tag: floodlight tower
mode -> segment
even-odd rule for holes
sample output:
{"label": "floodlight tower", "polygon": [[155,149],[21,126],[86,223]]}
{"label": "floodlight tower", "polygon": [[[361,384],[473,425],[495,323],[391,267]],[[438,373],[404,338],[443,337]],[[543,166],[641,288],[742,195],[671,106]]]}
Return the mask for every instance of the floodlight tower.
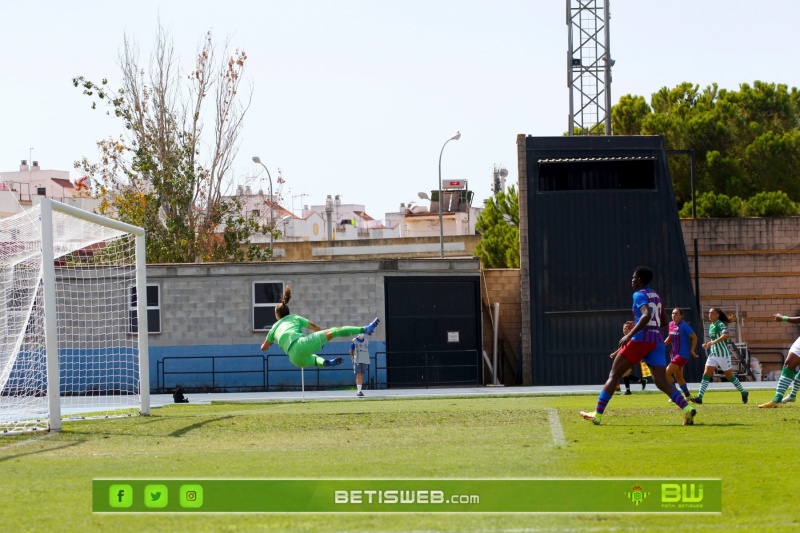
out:
{"label": "floodlight tower", "polygon": [[611,135],[611,68],[614,63],[610,56],[609,31],[609,0],[566,0],[568,33],[568,54],[567,58],[569,98],[569,135],[574,135],[577,128],[579,134],[600,134]]}

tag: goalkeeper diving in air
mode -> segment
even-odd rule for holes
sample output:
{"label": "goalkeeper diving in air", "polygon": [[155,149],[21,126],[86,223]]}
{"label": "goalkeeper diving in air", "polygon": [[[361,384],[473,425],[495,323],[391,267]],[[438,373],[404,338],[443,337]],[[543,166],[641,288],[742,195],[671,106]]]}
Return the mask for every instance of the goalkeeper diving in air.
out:
{"label": "goalkeeper diving in air", "polygon": [[[336,327],[322,330],[320,326],[299,315],[291,314],[288,305],[291,298],[291,290],[288,286],[284,292],[281,303],[276,306],[275,311],[277,321],[270,330],[261,346],[261,351],[266,351],[273,343],[277,343],[288,356],[291,363],[300,368],[315,366],[319,368],[330,366],[336,366],[342,363],[342,358],[325,359],[315,354],[325,344],[333,338],[347,338],[362,334],[372,335],[380,321],[377,317],[365,327],[352,326]],[[303,328],[315,331],[307,335],[303,333]]]}

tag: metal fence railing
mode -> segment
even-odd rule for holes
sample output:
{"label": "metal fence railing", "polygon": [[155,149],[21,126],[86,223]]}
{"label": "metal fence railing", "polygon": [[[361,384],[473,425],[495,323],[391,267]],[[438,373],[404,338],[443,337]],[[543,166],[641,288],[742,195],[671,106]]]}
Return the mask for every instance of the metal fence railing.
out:
{"label": "metal fence railing", "polygon": [[[169,393],[179,384],[186,392],[261,392],[295,390],[300,390],[301,386],[300,370],[289,363],[287,357],[282,354],[262,355],[169,356],[157,361],[155,393]],[[352,377],[353,371],[348,354],[325,353],[325,357],[347,357],[341,366],[322,369],[314,367],[305,368],[305,390],[323,390],[327,388],[339,388],[345,385],[355,383]],[[336,376],[332,383],[324,383],[332,380],[323,377],[321,371],[329,378]]]}
{"label": "metal fence railing", "polygon": [[[299,369],[293,366],[283,354],[252,354],[244,355],[167,356],[156,362],[156,376],[154,393],[170,393],[179,385],[187,392],[267,392],[301,390],[301,379]],[[371,355],[369,368],[363,378],[367,389],[378,389],[392,387],[424,387],[473,386],[480,385],[480,360],[477,350],[459,350],[455,351],[427,351],[391,352],[396,364],[388,365],[388,352],[381,351]],[[323,368],[309,367],[305,369],[304,378],[305,390],[328,390],[354,387],[355,383],[351,361],[348,353],[323,353],[326,358],[341,357],[345,360],[341,366]]]}

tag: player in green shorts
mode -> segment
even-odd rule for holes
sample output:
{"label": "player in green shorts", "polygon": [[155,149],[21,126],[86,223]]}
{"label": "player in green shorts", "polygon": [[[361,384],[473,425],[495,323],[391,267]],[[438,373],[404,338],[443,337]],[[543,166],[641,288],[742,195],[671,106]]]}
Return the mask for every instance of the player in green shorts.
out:
{"label": "player in green shorts", "polygon": [[[315,354],[322,346],[335,337],[348,338],[363,333],[371,336],[380,321],[377,317],[365,327],[352,326],[336,327],[323,330],[317,325],[302,316],[291,314],[288,305],[291,298],[291,290],[287,287],[284,292],[281,302],[275,309],[277,321],[270,330],[261,346],[261,351],[266,351],[273,343],[277,343],[288,356],[292,364],[301,368],[312,366],[320,368],[327,366],[335,366],[342,363],[342,358],[327,360]],[[315,331],[307,336],[303,332],[303,328]]]}

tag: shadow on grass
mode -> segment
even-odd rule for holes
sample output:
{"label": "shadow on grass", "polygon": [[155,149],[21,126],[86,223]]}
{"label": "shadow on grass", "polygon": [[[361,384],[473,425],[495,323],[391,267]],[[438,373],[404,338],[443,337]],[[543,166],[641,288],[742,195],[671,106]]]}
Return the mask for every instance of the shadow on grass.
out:
{"label": "shadow on grass", "polygon": [[64,449],[84,443],[86,441],[80,440],[81,441],[76,441],[62,444],[57,446],[49,447],[45,449],[21,453],[14,454],[10,454],[6,456],[0,458],[0,463],[11,459],[15,459],[31,455],[35,455],[43,453],[47,453],[58,450]]}
{"label": "shadow on grass", "polygon": [[709,422],[705,422],[699,423],[694,424],[698,425],[710,427],[751,427],[755,424],[750,424],[731,422],[719,423]]}
{"label": "shadow on grass", "polygon": [[[237,417],[234,415],[223,416],[207,419],[191,424],[168,433],[159,433],[137,434],[129,428],[116,428],[111,429],[105,428],[101,425],[85,425],[81,427],[81,424],[71,425],[68,430],[64,431],[64,434],[75,435],[88,435],[105,438],[116,436],[120,436],[128,438],[138,437],[142,438],[165,437],[180,437],[209,423]],[[190,415],[182,417],[141,417],[137,422],[137,427],[148,426],[152,424],[166,422],[175,423],[179,418],[190,419],[195,419],[204,415]],[[167,430],[170,428],[162,428]]]}
{"label": "shadow on grass", "polygon": [[234,415],[230,415],[228,416],[218,417],[198,422],[177,430],[171,433],[170,436],[175,437],[181,437],[190,432],[191,431],[198,429],[207,424],[213,422],[221,421],[222,420],[236,418]]}
{"label": "shadow on grass", "polygon": [[[675,423],[651,424],[644,425],[642,424],[614,423],[604,423],[601,425],[609,427],[627,427],[641,429],[661,428],[682,426],[681,422]],[[730,422],[719,423],[703,421],[701,422],[695,422],[694,426],[719,427],[751,427],[753,424]]]}

